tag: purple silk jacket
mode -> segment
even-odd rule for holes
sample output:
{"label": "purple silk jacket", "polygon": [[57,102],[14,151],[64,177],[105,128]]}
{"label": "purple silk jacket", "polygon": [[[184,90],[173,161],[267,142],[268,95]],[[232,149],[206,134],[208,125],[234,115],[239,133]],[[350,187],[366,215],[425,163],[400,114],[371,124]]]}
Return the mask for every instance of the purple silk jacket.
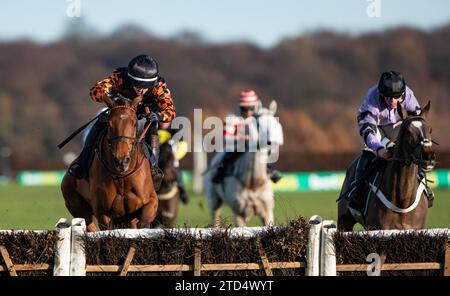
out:
{"label": "purple silk jacket", "polygon": [[[383,126],[396,123],[402,120],[396,109],[391,109],[381,97],[380,99],[378,87],[374,86],[368,90],[363,103],[359,109],[357,115],[357,117],[360,134],[368,147],[376,151],[382,147],[382,145],[376,137],[376,131],[378,126]],[[401,103],[402,108],[406,110],[411,115],[419,115],[421,111],[420,106],[412,90],[406,86],[405,97]]]}

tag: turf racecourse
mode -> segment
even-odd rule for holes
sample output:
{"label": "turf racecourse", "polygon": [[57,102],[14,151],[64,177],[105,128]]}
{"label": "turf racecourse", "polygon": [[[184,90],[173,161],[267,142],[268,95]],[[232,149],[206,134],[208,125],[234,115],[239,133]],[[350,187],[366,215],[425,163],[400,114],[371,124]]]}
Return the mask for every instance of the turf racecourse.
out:
{"label": "turf racecourse", "polygon": [[[32,230],[45,229],[52,229],[60,217],[72,218],[66,208],[59,187],[26,187],[14,185],[0,186],[0,229],[28,229]],[[316,213],[326,219],[336,219],[337,212],[335,200],[339,192],[306,192],[304,193],[275,193],[275,223],[279,225],[299,216],[309,218]],[[177,222],[178,226],[199,227],[206,227],[210,222],[205,196],[201,195],[190,194],[190,201],[188,205],[181,205]],[[435,190],[436,196],[434,205],[430,210],[427,222],[427,228],[441,227],[450,229],[450,190]],[[221,215],[225,224],[233,221],[230,209],[225,207]],[[248,226],[257,226],[262,224],[258,218],[252,218]]]}

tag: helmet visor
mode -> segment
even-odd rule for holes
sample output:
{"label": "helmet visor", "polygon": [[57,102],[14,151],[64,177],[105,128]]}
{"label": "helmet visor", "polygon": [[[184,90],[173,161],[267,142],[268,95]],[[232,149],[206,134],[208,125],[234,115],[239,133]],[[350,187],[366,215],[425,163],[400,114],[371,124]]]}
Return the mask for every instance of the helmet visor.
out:
{"label": "helmet visor", "polygon": [[133,75],[129,73],[127,75],[131,85],[140,88],[151,88],[157,85],[158,81],[158,77],[157,76],[152,78],[141,78]]}

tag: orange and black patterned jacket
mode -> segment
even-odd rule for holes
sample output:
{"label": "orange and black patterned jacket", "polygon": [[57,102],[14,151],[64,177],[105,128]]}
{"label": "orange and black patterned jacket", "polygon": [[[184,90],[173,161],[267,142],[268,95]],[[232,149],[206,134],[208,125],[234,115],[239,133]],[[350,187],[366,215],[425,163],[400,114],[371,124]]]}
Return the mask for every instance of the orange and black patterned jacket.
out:
{"label": "orange and black patterned jacket", "polygon": [[[154,111],[158,109],[162,116],[162,122],[171,122],[176,115],[175,107],[172,99],[170,90],[168,89],[164,78],[160,77],[158,79],[158,85],[147,91],[144,95],[143,104],[149,105],[151,110]],[[124,76],[126,72],[126,68],[117,68],[112,74],[112,75],[96,83],[90,90],[90,95],[91,99],[97,102],[104,102],[104,96],[115,93],[125,93],[129,87],[128,94],[132,88],[125,85]]]}

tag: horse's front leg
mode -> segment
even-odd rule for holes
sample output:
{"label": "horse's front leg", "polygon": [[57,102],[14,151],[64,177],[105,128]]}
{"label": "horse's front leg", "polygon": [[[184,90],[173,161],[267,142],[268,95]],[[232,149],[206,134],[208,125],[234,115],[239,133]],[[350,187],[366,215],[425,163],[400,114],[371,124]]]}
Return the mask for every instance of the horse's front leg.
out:
{"label": "horse's front leg", "polygon": [[151,225],[157,214],[158,204],[158,199],[155,191],[153,190],[151,193],[150,199],[148,203],[143,206],[142,209],[140,220],[138,226],[138,228],[149,228]]}
{"label": "horse's front leg", "polygon": [[112,220],[111,217],[105,214],[101,214],[97,216],[97,218],[100,230],[106,230],[111,229],[111,224]]}
{"label": "horse's front leg", "polygon": [[133,229],[137,229],[138,223],[139,223],[139,219],[135,218],[131,220],[130,223],[130,228]]}
{"label": "horse's front leg", "polygon": [[[139,218],[130,221],[130,228],[149,228],[151,222],[155,219],[157,211],[158,202],[155,190],[150,194],[150,198],[143,196],[146,193],[139,193],[139,195],[131,191],[127,193],[126,202],[125,201],[126,213],[131,214],[140,211],[141,213]],[[143,202],[149,199],[149,202],[145,204]]]}
{"label": "horse's front leg", "polygon": [[235,214],[235,223],[237,227],[245,227],[246,225],[246,219],[245,217],[241,215]]}
{"label": "horse's front leg", "polygon": [[97,227],[94,222],[90,222],[90,223],[86,225],[87,232],[94,232],[98,231]]}

